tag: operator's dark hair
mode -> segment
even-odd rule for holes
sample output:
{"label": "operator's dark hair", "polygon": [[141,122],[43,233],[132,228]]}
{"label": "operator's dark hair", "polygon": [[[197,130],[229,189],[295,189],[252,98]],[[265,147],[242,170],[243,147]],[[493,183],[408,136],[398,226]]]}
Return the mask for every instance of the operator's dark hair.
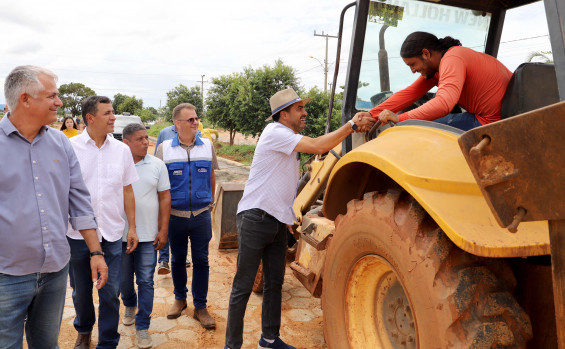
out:
{"label": "operator's dark hair", "polygon": [[81,108],[82,114],[83,119],[86,126],[88,126],[88,122],[86,116],[88,114],[95,115],[98,110],[98,103],[113,104],[110,98],[103,96],[90,96],[85,99],[82,102]]}
{"label": "operator's dark hair", "polygon": [[137,123],[130,123],[123,129],[122,133],[122,137],[125,139],[130,140],[131,137],[135,132],[143,130],[145,131],[146,130],[145,126]]}
{"label": "operator's dark hair", "polygon": [[280,113],[283,111],[289,112],[292,106],[293,105],[289,105],[278,112],[272,116],[273,121],[278,122],[280,117]]}
{"label": "operator's dark hair", "polygon": [[460,41],[449,36],[439,39],[433,34],[425,32],[413,32],[407,36],[401,47],[400,54],[402,58],[408,58],[421,56],[424,48],[429,50],[438,51],[443,54],[450,48],[454,46],[460,46],[462,45]]}

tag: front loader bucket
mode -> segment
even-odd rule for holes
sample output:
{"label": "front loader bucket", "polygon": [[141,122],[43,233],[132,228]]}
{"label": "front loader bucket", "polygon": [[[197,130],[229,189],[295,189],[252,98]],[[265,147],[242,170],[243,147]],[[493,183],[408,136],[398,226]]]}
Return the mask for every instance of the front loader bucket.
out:
{"label": "front loader bucket", "polygon": [[229,249],[238,247],[236,220],[237,206],[244,192],[245,182],[219,182],[215,199],[216,204],[212,210],[212,223],[213,235],[219,249]]}

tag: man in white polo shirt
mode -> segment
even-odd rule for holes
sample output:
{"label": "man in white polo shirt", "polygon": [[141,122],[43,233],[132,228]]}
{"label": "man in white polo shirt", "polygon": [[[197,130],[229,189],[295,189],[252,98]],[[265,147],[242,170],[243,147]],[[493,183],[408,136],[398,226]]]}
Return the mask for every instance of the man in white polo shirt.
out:
{"label": "man in white polo shirt", "polygon": [[[138,179],[130,148],[107,134],[113,132],[115,117],[110,98],[100,96],[92,96],[85,99],[82,104],[82,116],[87,127],[81,134],[70,139],[72,145],[80,164],[81,172],[91,196],[92,204],[98,225],[97,234],[102,247],[102,251],[108,268],[108,282],[98,292],[99,297],[98,320],[98,349],[107,348],[117,348],[120,336],[117,330],[119,321],[119,289],[121,278],[122,239],[125,222],[122,217],[124,210],[129,225],[127,254],[136,249],[138,239],[136,234],[134,193],[131,184]],[[89,270],[91,255],[79,232],[69,227],[67,234],[71,255],[69,267],[70,283],[73,290],[73,301],[76,312],[74,326],[78,333],[75,348],[84,349],[89,348],[92,329],[96,321],[92,293],[93,286]]]}
{"label": "man in white polo shirt", "polygon": [[[122,301],[125,307],[125,312],[122,322],[127,326],[134,324],[137,332],[136,343],[139,348],[152,348],[152,340],[148,332],[153,305],[154,293],[154,283],[153,279],[157,258],[157,251],[163,248],[167,240],[167,233],[171,205],[170,186],[167,168],[163,161],[147,153],[149,142],[147,131],[143,125],[137,123],[133,123],[126,126],[123,130],[123,141],[130,148],[138,175],[140,179],[132,184],[135,196],[136,226],[139,242],[135,251],[130,254],[126,254],[128,225],[124,230],[122,253],[122,278],[120,290]],[[138,295],[134,287],[134,273],[136,280]]]}
{"label": "man in white polo shirt", "polygon": [[305,105],[310,99],[302,99],[290,88],[278,92],[270,98],[272,114],[267,120],[275,120],[266,126],[261,135],[255,151],[249,177],[241,200],[238,206],[237,222],[238,234],[238,249],[237,270],[233,283],[229,304],[225,348],[238,349],[242,347],[244,315],[259,264],[262,259],[265,284],[263,294],[262,319],[262,332],[258,348],[296,349],[279,339],[281,315],[281,292],[285,271],[285,259],[287,244],[287,225],[292,225],[295,218],[292,209],[299,177],[299,167],[298,152],[317,154],[328,152],[355,130],[361,132],[369,129],[375,121],[372,117],[362,118],[356,116],[340,128],[328,134],[315,138],[297,134],[306,127],[306,112]]}

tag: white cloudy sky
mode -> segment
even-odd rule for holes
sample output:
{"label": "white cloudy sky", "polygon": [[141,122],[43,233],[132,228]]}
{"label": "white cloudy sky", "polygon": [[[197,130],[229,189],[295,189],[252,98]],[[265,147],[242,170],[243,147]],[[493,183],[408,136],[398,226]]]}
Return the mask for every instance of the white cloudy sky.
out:
{"label": "white cloudy sky", "polygon": [[[81,1],[71,0],[46,1],[30,0],[3,0],[0,4],[0,27],[3,33],[0,48],[0,103],[4,102],[3,85],[4,78],[16,65],[31,64],[47,67],[59,75],[59,83],[81,82],[95,90],[98,94],[111,96],[121,93],[142,98],[145,106],[158,107],[166,102],[166,92],[181,83],[189,86],[200,85],[201,75],[205,75],[204,80],[221,75],[240,71],[247,66],[257,67],[272,63],[279,58],[295,68],[304,87],[323,86],[323,70],[320,64],[309,55],[324,61],[325,39],[313,35],[315,31],[337,35],[339,14],[349,0],[250,0],[236,1],[220,0],[206,1],[184,0],[138,1],[114,0]],[[542,3],[507,14],[512,29],[504,31],[499,57],[512,71],[532,51],[550,49]],[[342,60],[347,62],[352,11],[346,23]],[[330,72],[333,73],[337,39],[330,39],[329,52]],[[340,74],[339,84],[343,84],[344,74]],[[346,63],[342,64],[342,71],[346,70]],[[204,83],[205,90],[210,84]]]}

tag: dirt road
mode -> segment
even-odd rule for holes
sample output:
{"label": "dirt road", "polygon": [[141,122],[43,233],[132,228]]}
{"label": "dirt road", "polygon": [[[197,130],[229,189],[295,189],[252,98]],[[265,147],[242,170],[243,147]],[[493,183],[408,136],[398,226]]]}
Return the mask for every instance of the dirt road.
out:
{"label": "dirt road", "polygon": [[[208,300],[208,309],[217,322],[217,330],[204,330],[192,317],[193,313],[192,299],[190,293],[187,300],[189,305],[180,318],[172,320],[166,319],[166,314],[174,299],[171,275],[155,275],[155,299],[149,332],[153,338],[154,348],[203,348],[223,348],[225,335],[227,312],[232,280],[236,270],[237,250],[217,250],[214,238],[210,245],[210,276]],[[319,349],[326,348],[322,327],[322,314],[319,299],[313,298],[293,276],[291,270],[287,267],[282,295],[283,299],[281,337],[290,344],[303,349]],[[261,295],[252,294],[248,304],[245,320],[243,348],[256,348],[261,332]],[[72,299],[72,289],[68,286],[59,344],[62,349],[72,348],[76,337],[76,332],[72,324],[75,314]],[[246,180],[248,175],[249,167],[220,159],[221,170],[216,172],[217,181]],[[120,324],[119,331],[121,338],[118,348],[135,348],[135,327]],[[92,349],[97,342],[97,327],[94,327]],[[188,273],[189,291],[192,278],[190,267]],[[97,304],[97,292],[94,291],[95,304]],[[123,304],[119,310],[122,316],[124,309]],[[154,153],[150,148],[149,153]]]}

